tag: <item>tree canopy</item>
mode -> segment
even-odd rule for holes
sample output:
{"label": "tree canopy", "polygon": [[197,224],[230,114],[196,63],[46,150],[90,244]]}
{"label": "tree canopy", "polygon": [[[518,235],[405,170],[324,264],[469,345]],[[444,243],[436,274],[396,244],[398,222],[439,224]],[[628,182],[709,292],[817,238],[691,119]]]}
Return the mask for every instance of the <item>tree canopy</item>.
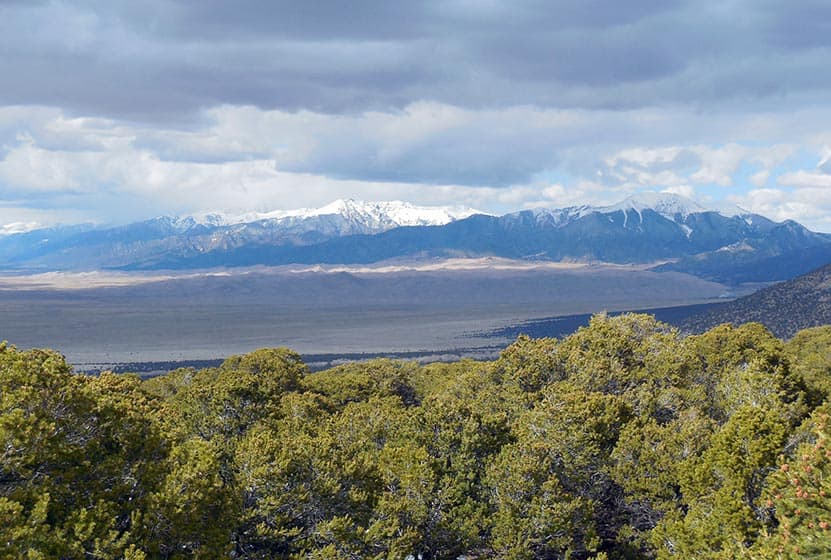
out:
{"label": "tree canopy", "polygon": [[217,369],[180,369],[146,381],[132,375],[78,376],[57,352],[0,346],[0,557],[31,559],[317,558],[700,559],[818,557],[831,551],[831,368],[829,328],[810,329],[783,343],[758,324],[719,326],[701,335],[686,337],[649,316],[629,314],[616,317],[599,316],[565,340],[519,338],[494,361],[423,365],[395,360],[373,360],[311,373],[296,353],[286,349],[265,349],[229,358]]}

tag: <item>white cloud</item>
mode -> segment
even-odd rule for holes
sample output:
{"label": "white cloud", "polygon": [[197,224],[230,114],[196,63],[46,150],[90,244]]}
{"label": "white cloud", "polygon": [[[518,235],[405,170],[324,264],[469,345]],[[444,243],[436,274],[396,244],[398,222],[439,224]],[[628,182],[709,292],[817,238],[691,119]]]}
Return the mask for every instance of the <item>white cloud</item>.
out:
{"label": "white cloud", "polygon": [[681,195],[686,197],[695,199],[697,195],[694,187],[688,184],[684,184],[666,188],[661,191],[662,192]]}
{"label": "white cloud", "polygon": [[812,188],[831,188],[831,175],[823,173],[811,172],[812,171],[798,170],[800,171],[791,172],[780,175],[777,180],[778,184],[789,187]]}
{"label": "white cloud", "polygon": [[605,164],[609,167],[615,167],[622,163],[634,164],[637,166],[645,168],[654,166],[656,164],[666,164],[674,162],[682,152],[683,148],[676,146],[671,147],[653,148],[638,147],[625,149],[606,159]]}
{"label": "white cloud", "polygon": [[37,146],[31,137],[20,135],[17,139],[19,143],[16,147],[9,149],[4,160],[0,162],[0,181],[24,189],[34,191],[73,191],[81,188],[80,176],[95,158],[93,154],[76,152],[71,154],[48,151]]}
{"label": "white cloud", "polygon": [[729,144],[722,147],[697,146],[691,150],[700,157],[701,164],[699,169],[689,177],[693,182],[701,184],[716,184],[722,186],[733,186],[733,176],[741,164],[752,152],[749,148],[735,144]]}
{"label": "white cloud", "polygon": [[795,148],[789,145],[755,146],[731,143],[721,146],[700,145],[674,146],[659,148],[633,148],[622,150],[604,161],[609,168],[605,173],[621,183],[661,189],[670,189],[674,192],[681,192],[683,188],[690,196],[695,194],[690,185],[713,185],[725,187],[736,187],[736,174],[744,164],[761,169],[749,177],[752,184],[762,187],[771,175],[772,171],[795,153]]}
{"label": "white cloud", "polygon": [[[800,136],[789,136],[793,115],[778,123],[766,116],[766,134],[747,142],[743,126],[759,117],[703,115],[658,110],[606,111],[543,109],[526,106],[473,110],[431,102],[417,102],[397,111],[330,115],[307,111],[291,112],[225,105],[206,110],[201,121],[184,126],[152,126],[108,119],[71,116],[49,107],[0,107],[0,196],[26,206],[31,198],[59,219],[62,212],[99,216],[101,220],[123,221],[156,214],[222,210],[246,212],[323,205],[336,198],[403,199],[422,204],[464,204],[495,213],[533,207],[612,203],[638,190],[663,190],[697,198],[715,196],[712,186],[725,186],[724,194],[742,197],[749,186],[737,178],[749,168],[749,183],[762,188],[774,181],[795,188],[828,185],[828,177],[816,169],[798,170],[790,163],[795,154],[815,153],[822,162],[829,139],[818,132],[822,120],[815,112],[801,116]],[[808,219],[813,216],[796,204],[789,209],[790,217]],[[698,132],[684,143],[692,122]],[[731,138],[727,144],[713,140]]]}
{"label": "white cloud", "polygon": [[767,183],[771,175],[771,171],[767,169],[764,169],[750,176],[751,183],[757,187],[764,187]]}
{"label": "white cloud", "polygon": [[817,231],[831,232],[831,189],[823,187],[817,188],[809,188],[788,189],[766,188],[752,190],[744,194],[731,196],[730,201],[748,210],[768,217],[776,221],[791,220],[798,221],[810,229]]}
{"label": "white cloud", "polygon": [[[509,191],[502,189],[480,189],[455,185],[439,185],[429,188],[413,183],[372,182],[332,178],[317,174],[278,171],[275,160],[225,161],[210,163],[186,161],[164,161],[151,152],[121,145],[114,149],[97,151],[69,151],[47,150],[36,145],[32,139],[27,138],[10,150],[0,164],[0,184],[12,185],[20,197],[55,197],[72,209],[73,196],[79,204],[88,203],[88,197],[126,197],[131,208],[119,205],[116,209],[125,216],[106,215],[105,210],[97,219],[101,221],[138,219],[150,212],[182,213],[221,210],[232,212],[261,211],[323,205],[338,197],[350,197],[374,200],[398,198],[426,204],[442,204],[450,200],[492,204]],[[56,209],[51,212],[41,212],[39,222],[48,224],[64,221],[61,217],[67,210]],[[15,219],[6,218],[6,224],[19,221],[20,209],[16,209]],[[135,206],[135,201],[144,201],[147,207]]]}

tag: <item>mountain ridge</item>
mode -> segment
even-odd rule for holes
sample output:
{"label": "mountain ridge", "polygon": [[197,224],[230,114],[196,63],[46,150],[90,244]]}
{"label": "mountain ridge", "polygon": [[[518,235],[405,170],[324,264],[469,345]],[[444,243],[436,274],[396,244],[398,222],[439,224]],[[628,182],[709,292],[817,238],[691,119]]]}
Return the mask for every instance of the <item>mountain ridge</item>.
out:
{"label": "mountain ridge", "polygon": [[441,225],[475,214],[483,214],[483,212],[470,208],[459,206],[422,206],[399,200],[383,201],[366,201],[351,199],[338,199],[320,208],[301,208],[290,210],[277,210],[266,212],[252,212],[233,215],[220,212],[212,212],[187,215],[196,221],[203,220],[211,222],[216,225],[232,225],[269,220],[284,220],[288,219],[301,220],[329,215],[341,215],[353,221],[373,222],[394,227],[418,225]]}
{"label": "mountain ridge", "polygon": [[337,201],[322,208],[255,215],[256,221],[228,223],[230,219],[213,213],[204,216],[162,217],[112,228],[83,230],[55,228],[0,238],[0,267],[10,270],[57,270],[100,269],[149,270],[296,264],[363,264],[392,259],[491,257],[530,260],[596,262],[627,264],[660,263],[656,269],[683,272],[730,283],[779,280],[783,270],[769,265],[777,259],[794,260],[794,255],[811,251],[815,262],[831,255],[831,235],[813,232],[791,220],[779,223],[736,207],[708,208],[682,196],[668,193],[643,193],[609,206],[575,206],[558,209],[534,209],[493,216],[458,207],[420,207],[398,201],[386,202]]}

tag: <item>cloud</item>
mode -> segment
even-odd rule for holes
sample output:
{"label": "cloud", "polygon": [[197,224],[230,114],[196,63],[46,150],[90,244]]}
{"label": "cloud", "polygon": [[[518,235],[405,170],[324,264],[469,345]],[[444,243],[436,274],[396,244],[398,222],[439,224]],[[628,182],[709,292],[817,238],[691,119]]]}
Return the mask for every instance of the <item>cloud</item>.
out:
{"label": "cloud", "polygon": [[622,184],[671,188],[675,192],[682,188],[691,194],[692,185],[714,185],[722,187],[735,187],[741,166],[749,166],[759,169],[747,179],[753,185],[764,184],[775,168],[792,156],[795,151],[793,146],[779,144],[770,146],[752,146],[747,137],[748,145],[733,142],[723,145],[700,145],[672,146],[657,148],[630,148],[622,150],[604,161],[609,176]]}
{"label": "cloud", "polygon": [[831,188],[831,174],[822,173],[801,170],[793,172],[787,173],[780,176],[777,181],[780,185],[791,187],[808,188]]}
{"label": "cloud", "polygon": [[[773,174],[798,151],[790,144],[754,145],[761,141],[784,138],[800,146],[821,132],[822,121],[815,112],[805,113],[800,138],[788,136],[794,116],[776,122],[768,115],[765,135],[743,136],[758,116],[709,117],[678,110],[599,111],[543,109],[529,106],[476,110],[422,101],[396,111],[333,115],[309,111],[293,112],[226,105],[208,109],[189,127],[152,125],[104,118],[72,117],[52,108],[14,107],[0,110],[0,143],[5,151],[0,162],[0,195],[41,201],[56,208],[97,210],[107,219],[137,218],[139,211],[149,214],[219,210],[262,210],[324,204],[338,197],[403,198],[414,202],[448,204],[468,203],[496,213],[527,207],[611,202],[638,190],[669,190],[695,196],[699,187],[743,188],[737,171],[748,166],[755,171],[746,180],[747,187]],[[723,144],[677,144],[684,140],[733,140]],[[687,137],[689,123],[695,121],[705,131]],[[794,179],[785,172],[778,181]]]}
{"label": "cloud", "polygon": [[749,179],[751,183],[757,187],[764,187],[767,183],[770,177],[771,173],[768,169],[764,169],[751,175]]}
{"label": "cloud", "polygon": [[691,175],[690,179],[695,183],[716,184],[722,186],[731,186],[733,182],[733,176],[743,161],[747,159],[751,151],[747,147],[735,144],[730,144],[721,148],[699,147],[694,150],[701,159],[701,168]]}
{"label": "cloud", "polygon": [[690,198],[696,198],[696,193],[695,188],[690,185],[678,185],[676,186],[668,187],[661,191],[667,193],[676,194]]}
{"label": "cloud", "polygon": [[0,2],[0,72],[9,77],[0,89],[0,198],[15,208],[37,210],[37,220],[73,215],[123,220],[144,214],[224,209],[269,209],[322,204],[339,197],[402,198],[422,203],[465,203],[496,212],[528,207],[608,202],[637,190],[663,190],[716,199],[729,196],[777,213],[823,223],[814,210],[831,211],[823,196],[810,209],[802,196],[828,186],[831,74],[825,70],[831,53],[831,7],[821,0],[704,2],[688,0],[603,0],[511,1],[432,0],[411,3],[337,2],[149,0],[141,3],[113,2]]}
{"label": "cloud", "polygon": [[690,104],[707,108],[761,106],[783,101],[803,105],[828,97],[831,75],[823,70],[831,48],[827,35],[830,8],[822,2],[799,0],[786,4],[745,0],[720,4],[680,1],[639,0],[625,3],[577,0],[473,3],[457,0],[389,4],[362,1],[313,3],[248,1],[234,2],[189,2],[154,0],[138,4],[116,0],[106,3],[0,3],[0,72],[14,77],[0,92],[0,103],[61,106],[75,114],[93,114],[155,122],[188,121],[205,108],[226,104],[295,111],[306,109],[325,113],[384,112],[424,100],[473,109],[527,105],[550,108],[638,108],[670,103]]}
{"label": "cloud", "polygon": [[831,215],[828,210],[831,206],[831,189],[824,187],[806,187],[794,190],[772,188],[754,189],[743,195],[730,197],[732,201],[740,206],[749,210],[766,216],[777,221],[789,220],[795,220],[817,231],[831,231]]}

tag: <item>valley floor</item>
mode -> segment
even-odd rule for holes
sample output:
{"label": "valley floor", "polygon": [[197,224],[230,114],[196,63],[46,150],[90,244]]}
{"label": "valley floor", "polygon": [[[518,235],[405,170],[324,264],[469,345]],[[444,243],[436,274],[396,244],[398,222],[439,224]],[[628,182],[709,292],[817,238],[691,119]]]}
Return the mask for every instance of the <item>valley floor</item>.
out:
{"label": "valley floor", "polygon": [[469,350],[476,358],[516,337],[516,325],[545,318],[610,311],[663,308],[715,302],[750,293],[753,287],[737,289],[678,273],[655,273],[640,267],[565,265],[512,266],[508,263],[479,261],[417,267],[402,265],[355,269],[254,269],[153,276],[94,273],[36,275],[0,278],[0,337],[21,348],[49,346],[61,350],[74,365],[210,360],[263,347],[287,346],[306,355],[374,354],[448,354],[455,359]]}

